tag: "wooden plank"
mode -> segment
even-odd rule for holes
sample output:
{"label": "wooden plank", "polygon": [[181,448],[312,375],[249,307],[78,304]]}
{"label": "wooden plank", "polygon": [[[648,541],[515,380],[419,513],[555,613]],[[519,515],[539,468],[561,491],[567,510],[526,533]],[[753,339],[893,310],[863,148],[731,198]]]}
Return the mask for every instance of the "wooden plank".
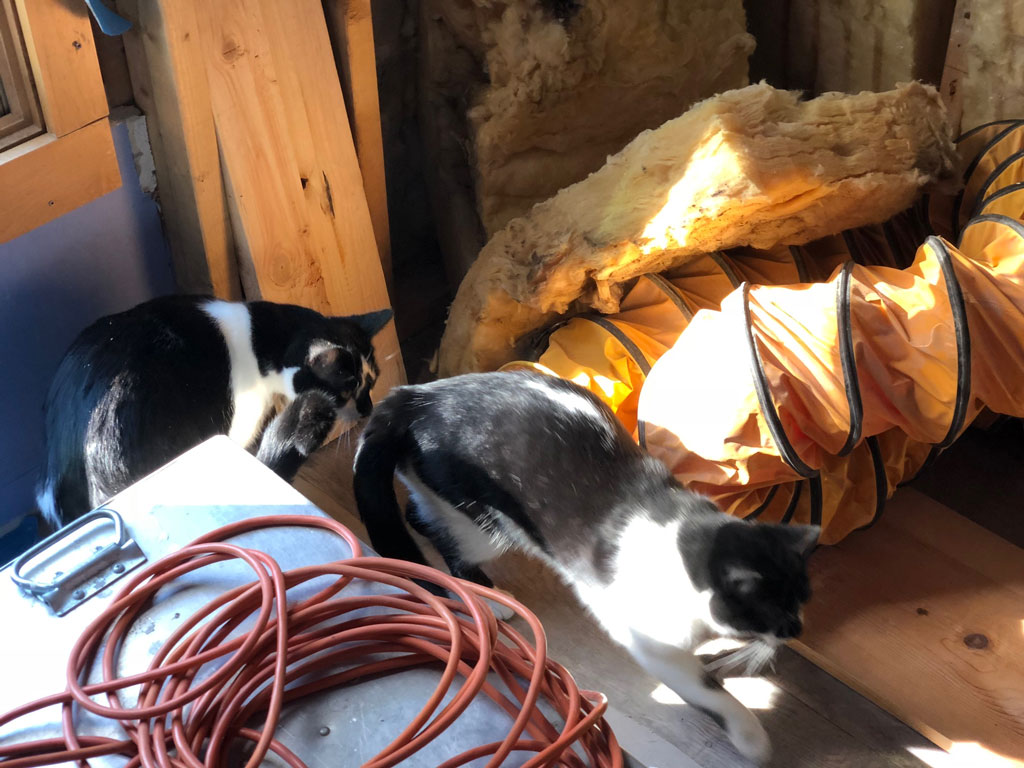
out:
{"label": "wooden plank", "polygon": [[104,118],[60,138],[48,135],[22,145],[0,155],[0,212],[0,245],[118,188],[121,182],[109,121]]}
{"label": "wooden plank", "polygon": [[963,109],[963,94],[962,85],[968,70],[966,48],[971,36],[972,27],[971,0],[957,0],[956,2],[940,87],[940,94],[946,104],[949,122],[955,135],[960,133]]}
{"label": "wooden plank", "polygon": [[816,597],[806,607],[806,631],[795,647],[800,653],[902,719],[940,747],[957,752],[975,744],[993,757],[1024,762],[1024,575],[1024,552],[916,491],[904,489],[891,501],[883,519],[868,532],[852,535],[837,546],[820,551],[813,560],[813,581]]}
{"label": "wooden plank", "polygon": [[124,39],[136,104],[145,112],[157,174],[159,199],[170,244],[177,285],[185,293],[211,293],[222,299],[237,300],[242,298],[233,237],[229,222],[218,146],[195,13],[192,3],[149,0],[118,0],[118,10],[134,24]]}
{"label": "wooden plank", "polygon": [[73,3],[62,0],[16,0],[17,7],[48,131],[60,137],[108,115],[108,106],[97,59],[89,13],[84,3]]}
{"label": "wooden plank", "polygon": [[127,61],[123,35],[105,35],[93,19],[93,32],[99,65],[107,98],[108,107],[112,110],[117,107],[131,105],[133,101],[133,90]]}
{"label": "wooden plank", "polygon": [[934,749],[929,741],[905,724],[791,649],[782,647],[773,661],[772,669],[765,675],[786,693],[798,699],[811,709],[838,726],[877,753],[888,755],[891,761],[910,759],[916,765],[918,761],[911,759],[908,750]]}
{"label": "wooden plank", "polygon": [[385,279],[390,291],[392,284],[392,267],[384,158],[371,5],[371,0],[325,0],[324,5],[333,48],[348,111],[366,197]]}
{"label": "wooden plank", "polygon": [[[226,173],[230,177],[232,215],[244,255],[252,261],[261,296],[267,300],[295,303],[333,314],[349,314],[390,306],[338,77],[337,78],[322,8],[317,0],[297,0],[284,5],[270,0],[213,0],[196,6],[208,75],[211,103]],[[376,392],[380,395],[405,379],[393,322],[375,339],[381,371]]]}

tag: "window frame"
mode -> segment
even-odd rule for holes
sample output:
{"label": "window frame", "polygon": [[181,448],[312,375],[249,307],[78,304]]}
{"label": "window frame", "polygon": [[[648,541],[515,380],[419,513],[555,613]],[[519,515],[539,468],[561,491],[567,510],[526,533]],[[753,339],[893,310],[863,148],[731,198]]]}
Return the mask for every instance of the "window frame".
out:
{"label": "window frame", "polygon": [[5,86],[4,90],[10,109],[9,113],[0,117],[0,151],[22,141],[45,132],[42,115],[32,82],[31,70],[20,33],[20,26],[13,0],[0,0],[0,78]]}
{"label": "window frame", "polygon": [[100,71],[89,14],[85,3],[66,0],[0,0],[0,13],[15,12],[38,100],[37,114],[42,133],[0,153],[0,245],[120,187],[120,174],[108,119],[109,109]]}

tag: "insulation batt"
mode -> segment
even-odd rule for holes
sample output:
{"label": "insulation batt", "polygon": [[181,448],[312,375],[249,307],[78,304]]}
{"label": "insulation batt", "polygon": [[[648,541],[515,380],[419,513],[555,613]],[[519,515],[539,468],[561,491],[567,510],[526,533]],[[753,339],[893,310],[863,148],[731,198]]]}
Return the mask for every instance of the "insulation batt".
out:
{"label": "insulation batt", "polygon": [[704,97],[747,84],[747,62],[755,42],[747,32],[742,0],[693,0],[669,2],[662,0],[587,0],[560,4],[570,10],[563,21],[553,15],[550,8],[559,4],[537,0],[443,0],[444,16],[462,46],[479,57],[488,81],[472,95],[468,117],[477,202],[488,236],[541,201],[600,168],[609,155],[619,151],[642,130],[659,126]]}
{"label": "insulation batt", "polygon": [[894,91],[847,96],[831,93],[803,103],[796,94],[762,84],[731,91],[701,102],[687,113],[637,137],[596,172],[515,219],[490,239],[458,290],[440,348],[438,373],[445,375],[495,369],[514,358],[518,342],[578,304],[607,312],[616,311],[622,281],[678,265],[699,254],[744,245],[767,250],[779,244],[802,244],[831,233],[885,220],[909,206],[925,184],[950,177],[956,158],[936,89],[913,82]]}
{"label": "insulation batt", "polygon": [[[880,91],[890,89],[900,82],[915,80],[939,84],[955,0],[792,0],[789,9],[789,27],[787,52],[788,86],[818,93],[831,91],[858,92],[862,90]],[[779,12],[772,4],[757,4],[758,13]]]}
{"label": "insulation batt", "polygon": [[966,61],[967,73],[961,84],[963,91],[963,112],[961,127],[965,130],[996,119],[1017,118],[1024,114],[1024,0],[972,0],[971,5],[971,31],[966,48]]}

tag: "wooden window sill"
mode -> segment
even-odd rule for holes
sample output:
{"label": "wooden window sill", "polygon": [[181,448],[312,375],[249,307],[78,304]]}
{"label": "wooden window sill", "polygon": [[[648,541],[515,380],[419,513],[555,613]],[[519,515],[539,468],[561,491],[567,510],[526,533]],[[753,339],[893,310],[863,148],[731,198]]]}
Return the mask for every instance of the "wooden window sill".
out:
{"label": "wooden window sill", "polygon": [[0,239],[0,244],[5,243],[120,187],[121,179],[109,121],[102,118],[58,138],[52,133],[37,137],[0,154]]}

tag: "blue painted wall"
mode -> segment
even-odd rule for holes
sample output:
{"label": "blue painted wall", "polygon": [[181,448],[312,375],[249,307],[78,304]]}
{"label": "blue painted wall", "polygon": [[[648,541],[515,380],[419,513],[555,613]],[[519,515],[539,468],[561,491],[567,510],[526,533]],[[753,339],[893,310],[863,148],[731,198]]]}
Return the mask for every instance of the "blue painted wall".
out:
{"label": "blue painted wall", "polygon": [[15,519],[34,509],[34,488],[43,459],[43,405],[48,384],[66,347],[85,326],[102,316],[128,308],[151,297],[175,291],[169,253],[155,202],[140,190],[126,127],[114,124],[114,135],[123,187],[0,247],[0,362],[3,366],[0,402],[0,535]]}

